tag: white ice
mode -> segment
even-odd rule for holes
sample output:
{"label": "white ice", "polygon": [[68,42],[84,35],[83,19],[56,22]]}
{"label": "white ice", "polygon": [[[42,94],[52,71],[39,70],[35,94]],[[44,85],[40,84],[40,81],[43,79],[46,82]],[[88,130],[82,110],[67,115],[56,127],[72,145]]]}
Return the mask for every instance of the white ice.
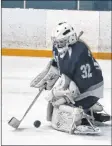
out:
{"label": "white ice", "polygon": [[[16,131],[11,127],[8,124],[8,122],[13,116],[20,120],[22,117],[24,113],[38,92],[38,89],[30,87],[30,83],[38,73],[42,71],[50,59],[51,58],[40,58],[20,57],[4,57],[6,56],[2,57],[2,144],[5,145],[110,145],[111,143],[111,127],[109,122],[106,127],[101,127],[102,132],[100,136],[93,136],[85,135],[87,136],[77,135],[71,135],[67,133],[57,131],[51,128],[50,124],[46,120],[46,113],[47,101],[45,100],[46,92],[46,91],[43,92],[34,105],[31,110],[20,125],[20,129]],[[105,83],[104,90],[104,98],[100,100],[100,103],[103,104],[107,113],[111,114],[111,61],[98,60],[99,64],[100,64],[103,71],[104,79]],[[33,123],[36,120],[40,120],[42,124],[41,125],[38,129],[34,128]]]}

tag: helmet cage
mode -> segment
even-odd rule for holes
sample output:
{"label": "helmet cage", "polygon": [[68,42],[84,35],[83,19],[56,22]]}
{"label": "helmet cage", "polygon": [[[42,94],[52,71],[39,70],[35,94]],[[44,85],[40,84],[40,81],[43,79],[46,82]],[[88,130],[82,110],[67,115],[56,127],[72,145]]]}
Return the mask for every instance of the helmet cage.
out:
{"label": "helmet cage", "polygon": [[62,48],[66,46],[67,46],[67,45],[69,41],[69,37],[65,38],[62,39],[58,40],[57,40],[54,38],[52,38],[53,45],[57,48]]}

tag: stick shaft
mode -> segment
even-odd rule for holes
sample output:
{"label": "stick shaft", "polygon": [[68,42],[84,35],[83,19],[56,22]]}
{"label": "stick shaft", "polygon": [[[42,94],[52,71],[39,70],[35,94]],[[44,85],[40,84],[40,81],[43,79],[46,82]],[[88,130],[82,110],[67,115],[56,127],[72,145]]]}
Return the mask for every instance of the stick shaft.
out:
{"label": "stick shaft", "polygon": [[45,88],[44,85],[43,87],[36,96],[35,98],[30,105],[26,111],[24,115],[20,121],[22,121],[25,117],[29,111],[32,107],[34,103],[35,103],[37,99]]}
{"label": "stick shaft", "polygon": [[79,39],[82,35],[82,34],[85,32],[81,31],[77,39],[79,40]]}

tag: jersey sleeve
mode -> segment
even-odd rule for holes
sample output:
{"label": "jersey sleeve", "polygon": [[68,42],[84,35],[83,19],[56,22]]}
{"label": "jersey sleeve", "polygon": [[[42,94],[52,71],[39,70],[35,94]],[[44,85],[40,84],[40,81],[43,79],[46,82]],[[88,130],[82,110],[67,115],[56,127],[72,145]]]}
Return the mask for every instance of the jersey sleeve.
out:
{"label": "jersey sleeve", "polygon": [[56,57],[58,54],[57,50],[53,45],[53,53],[52,64],[54,67],[58,67],[57,62],[57,57]]}
{"label": "jersey sleeve", "polygon": [[57,63],[53,57],[52,61],[52,65],[55,67],[59,67],[57,65]]}

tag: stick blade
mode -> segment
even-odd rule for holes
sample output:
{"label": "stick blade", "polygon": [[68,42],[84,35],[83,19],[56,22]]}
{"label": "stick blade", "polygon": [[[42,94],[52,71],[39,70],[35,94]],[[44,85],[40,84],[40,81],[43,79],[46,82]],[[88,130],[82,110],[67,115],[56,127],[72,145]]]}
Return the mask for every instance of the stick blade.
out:
{"label": "stick blade", "polygon": [[14,128],[18,129],[17,128],[19,127],[20,123],[20,121],[14,117],[12,117],[8,123],[8,124]]}

